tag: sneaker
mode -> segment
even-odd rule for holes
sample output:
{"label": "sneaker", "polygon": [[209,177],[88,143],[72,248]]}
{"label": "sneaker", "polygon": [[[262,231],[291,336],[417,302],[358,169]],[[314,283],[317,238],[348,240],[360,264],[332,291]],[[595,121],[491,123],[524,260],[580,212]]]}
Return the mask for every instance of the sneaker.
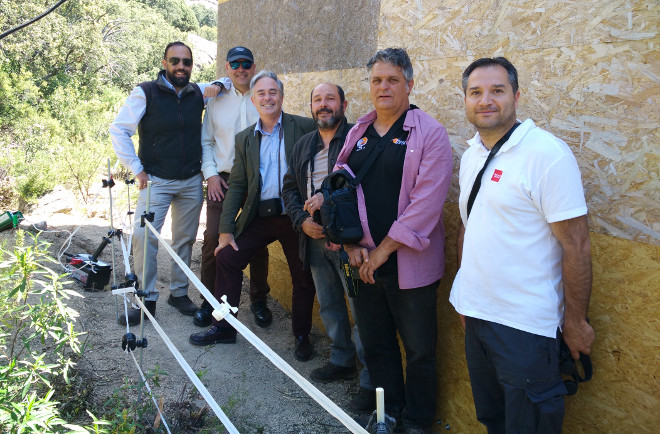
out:
{"label": "sneaker", "polygon": [[208,331],[196,333],[190,335],[189,340],[191,344],[199,346],[204,346],[216,344],[232,344],[236,342],[236,331],[232,328],[221,328],[217,326],[213,326]]}
{"label": "sneaker", "polygon": [[320,383],[328,383],[340,380],[356,378],[357,370],[355,366],[347,367],[338,366],[328,362],[325,366],[313,370],[310,375],[311,379]]}
{"label": "sneaker", "polygon": [[394,433],[397,427],[397,423],[396,419],[384,413],[384,422],[377,422],[377,412],[378,411],[374,410],[365,429],[368,433],[373,434],[389,434]]}
{"label": "sneaker", "polygon": [[[141,309],[128,309],[128,316],[122,313],[118,319],[118,325],[126,325],[128,317],[128,326],[135,326],[140,323],[141,313]],[[145,306],[152,316],[155,316],[156,305],[156,301],[144,301]],[[144,315],[144,320],[149,320],[148,316]]]}
{"label": "sneaker", "polygon": [[168,304],[175,307],[182,314],[186,316],[193,316],[198,309],[198,307],[191,301],[187,295],[176,297],[170,295],[168,299]]}
{"label": "sneaker", "polygon": [[307,361],[311,359],[312,353],[312,346],[308,336],[300,336],[296,338],[296,347],[294,352],[294,356],[297,360],[302,361]]}

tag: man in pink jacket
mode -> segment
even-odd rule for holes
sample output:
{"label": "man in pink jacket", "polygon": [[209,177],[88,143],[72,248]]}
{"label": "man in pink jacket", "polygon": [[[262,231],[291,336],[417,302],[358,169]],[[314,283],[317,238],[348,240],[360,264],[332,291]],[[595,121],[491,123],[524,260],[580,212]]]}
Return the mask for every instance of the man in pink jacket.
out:
{"label": "man in pink jacket", "polygon": [[[427,432],[434,422],[436,394],[436,343],[437,339],[436,290],[444,271],[444,229],[442,213],[451,178],[452,162],[451,148],[446,130],[439,122],[409,102],[409,95],[414,83],[412,65],[405,50],[389,48],[378,52],[366,63],[370,74],[370,93],[375,110],[359,119],[348,135],[344,146],[338,157],[337,166],[357,174],[372,152],[382,148],[358,188],[358,205],[364,236],[359,245],[346,245],[352,266],[359,267],[360,280],[354,303],[358,327],[374,386],[384,388],[386,413],[397,420],[397,425],[412,433]],[[397,333],[401,337],[406,353],[406,377],[405,385]],[[320,205],[321,199],[317,195],[308,201],[312,211]]]}

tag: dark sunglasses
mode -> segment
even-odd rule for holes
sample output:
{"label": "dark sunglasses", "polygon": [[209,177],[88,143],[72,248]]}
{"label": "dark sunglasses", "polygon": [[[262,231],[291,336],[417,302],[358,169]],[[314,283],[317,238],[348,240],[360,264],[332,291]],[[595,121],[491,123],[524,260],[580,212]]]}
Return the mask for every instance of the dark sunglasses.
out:
{"label": "dark sunglasses", "polygon": [[175,66],[180,63],[178,62],[183,62],[184,66],[188,67],[192,66],[193,62],[194,61],[190,58],[186,58],[170,57],[170,58],[166,60],[173,66]]}
{"label": "dark sunglasses", "polygon": [[252,68],[253,62],[251,61],[236,61],[232,62],[229,62],[231,69],[236,70],[242,65],[243,69],[248,70]]}

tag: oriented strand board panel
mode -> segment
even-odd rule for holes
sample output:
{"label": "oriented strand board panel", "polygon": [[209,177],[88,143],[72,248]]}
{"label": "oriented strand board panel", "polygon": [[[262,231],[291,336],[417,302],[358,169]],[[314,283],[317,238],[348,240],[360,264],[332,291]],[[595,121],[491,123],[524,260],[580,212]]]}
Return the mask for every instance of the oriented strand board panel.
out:
{"label": "oriented strand board panel", "polygon": [[225,60],[228,49],[237,45],[245,45],[253,51],[258,69],[272,69],[278,73],[343,69],[361,66],[375,50],[377,39],[377,26],[380,8],[380,0],[354,0],[350,1],[330,0],[288,0],[283,2],[276,0],[245,1],[233,0],[218,5],[218,25],[219,32],[218,59]]}
{"label": "oriented strand board panel", "polygon": [[521,118],[530,117],[570,145],[579,161],[588,201],[592,229],[624,238],[660,245],[660,109],[660,59],[658,29],[660,2],[639,0],[588,0],[584,1],[536,0],[454,0],[450,1],[422,0],[413,1],[383,0],[379,26],[378,47],[399,46],[406,47],[414,61],[417,79],[415,97],[419,106],[435,115],[463,143],[472,133],[462,112],[461,70],[476,58],[502,55],[510,59],[519,71],[522,97],[519,112]]}
{"label": "oriented strand board panel", "polygon": [[[399,45],[409,51],[415,71],[415,84],[411,98],[414,103],[440,120],[449,132],[456,155],[455,174],[449,201],[457,201],[457,167],[467,139],[475,133],[464,114],[461,73],[476,58],[501,55],[510,59],[519,71],[521,98],[518,114],[521,119],[531,117],[539,125],[566,141],[571,147],[581,167],[592,230],[656,245],[660,244],[660,59],[658,28],[660,1],[596,0],[579,2],[524,0],[490,1],[411,1],[389,0],[382,2],[378,34],[378,49]],[[308,91],[321,80],[335,80],[350,91],[348,120],[354,120],[370,109],[366,74],[363,65],[373,50],[353,68],[329,71],[324,68],[285,76],[285,83],[289,83],[285,107],[295,113],[308,114]]]}
{"label": "oriented strand board panel", "polygon": [[[592,232],[591,238],[594,280],[589,314],[596,336],[591,355],[594,367],[594,376],[591,382],[580,384],[577,396],[565,397],[566,409],[563,432],[574,433],[616,432],[621,433],[656,433],[660,424],[660,304],[658,296],[660,277],[660,247],[626,240]],[[458,207],[454,204],[446,204],[444,211],[448,242],[446,248],[447,272],[441,283],[438,300],[439,339],[438,346],[439,399],[437,417],[450,426],[453,432],[468,433],[486,431],[476,420],[464,351],[464,334],[455,311],[448,300],[452,282],[456,272],[456,251],[454,242],[458,228]]]}
{"label": "oriented strand board panel", "polygon": [[[321,81],[333,81],[344,87],[349,104],[347,115],[350,122],[371,110],[365,61],[378,49],[394,46],[407,48],[413,61],[415,80],[411,101],[446,125],[454,151],[454,177],[445,211],[447,271],[438,290],[439,339],[438,344],[439,393],[436,432],[447,423],[454,433],[486,432],[476,421],[463,348],[463,333],[455,312],[447,300],[456,269],[454,244],[457,230],[458,165],[467,140],[475,134],[465,117],[460,74],[477,57],[506,56],[518,67],[521,95],[518,115],[522,120],[531,117],[536,123],[566,141],[572,149],[581,168],[590,217],[594,278],[590,315],[597,336],[593,348],[594,380],[581,386],[577,395],[566,399],[565,433],[621,432],[630,433],[657,432],[660,421],[660,259],[660,40],[658,33],[660,2],[635,0],[382,0],[374,23],[360,22],[364,34],[376,28],[376,45],[334,67],[333,53],[318,48],[310,32],[302,42],[306,55],[287,58],[288,66],[271,66],[285,81],[285,111],[309,116],[309,91]],[[275,43],[265,44],[263,34],[225,32],[226,37],[245,35],[248,46],[253,37],[256,46],[280,50],[279,34],[271,30],[280,25],[265,17],[260,28]],[[311,27],[319,22],[334,26],[312,1],[309,9],[295,11],[285,2],[280,6]],[[345,45],[360,45],[350,24],[335,30]],[[354,9],[361,18],[370,16],[373,9]],[[244,1],[242,8],[251,9],[254,1]],[[281,294],[290,299],[290,283]]]}

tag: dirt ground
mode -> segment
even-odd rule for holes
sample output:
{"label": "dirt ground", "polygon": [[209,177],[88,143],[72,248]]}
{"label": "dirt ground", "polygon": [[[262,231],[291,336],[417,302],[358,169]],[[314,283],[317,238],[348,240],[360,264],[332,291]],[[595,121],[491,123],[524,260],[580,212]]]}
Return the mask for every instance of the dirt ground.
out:
{"label": "dirt ground", "polygon": [[[158,289],[160,293],[156,313],[157,321],[195,372],[202,373],[202,381],[239,431],[247,433],[339,433],[348,431],[342,424],[328,413],[239,334],[236,344],[199,347],[191,345],[188,340],[190,334],[202,330],[192,324],[192,318],[183,316],[167,303],[169,292],[169,257],[163,248],[159,250]],[[108,290],[97,292],[86,291],[78,286],[81,297],[71,301],[71,306],[79,312],[78,328],[87,333],[84,356],[77,367],[93,385],[92,401],[104,402],[128,380],[132,384],[140,380],[132,358],[121,350],[121,340],[126,330],[116,322],[116,307],[123,309],[123,301]],[[109,229],[107,190],[103,189],[94,204],[85,211],[77,209],[79,205],[72,194],[60,189],[44,197],[34,209],[25,213],[24,229],[34,231],[31,224],[46,221],[49,231],[41,233],[40,239],[51,242],[55,256],[68,238],[68,233],[79,227],[66,251],[73,254],[93,252]],[[174,432],[195,432],[177,427],[177,408],[189,400],[195,409],[205,406],[199,395],[188,393],[193,387],[176,360],[148,320],[144,327],[144,335],[148,340],[148,346],[142,353],[142,368],[145,373],[157,367],[168,374],[160,377],[160,386],[154,388],[155,394],[164,398],[165,419]],[[309,362],[299,362],[293,357],[294,345],[289,314],[273,299],[268,300],[274,318],[271,326],[262,329],[256,325],[250,312],[248,296],[243,294],[238,318],[252,331],[304,377],[309,379],[310,371],[325,364],[329,358],[330,342],[323,332],[313,328],[311,339],[316,352]],[[315,385],[328,397],[352,416],[347,404],[359,388],[357,380]],[[194,247],[191,268],[199,276],[205,210],[202,210],[202,221]],[[122,253],[118,243],[115,248],[117,280],[123,281]],[[207,417],[209,432],[220,431],[220,424],[212,425],[215,416],[209,410]],[[201,304],[199,293],[191,284],[189,294],[194,303]],[[127,210],[114,210],[114,220],[117,227]],[[111,262],[111,246],[107,246],[101,257],[102,261]],[[163,229],[163,238],[170,239],[169,221]],[[132,327],[130,331],[140,337],[140,327]],[[0,239],[9,237],[11,231],[0,232]],[[115,188],[114,196],[126,193]],[[134,354],[139,361],[139,351]]]}

